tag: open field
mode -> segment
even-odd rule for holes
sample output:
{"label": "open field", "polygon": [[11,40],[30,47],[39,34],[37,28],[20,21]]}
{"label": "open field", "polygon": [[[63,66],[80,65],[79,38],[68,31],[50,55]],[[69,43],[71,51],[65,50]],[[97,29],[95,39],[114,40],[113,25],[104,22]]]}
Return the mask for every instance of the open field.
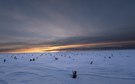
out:
{"label": "open field", "polygon": [[[44,53],[40,53],[20,54],[0,54],[0,84],[135,84],[135,66],[134,68],[135,60],[135,50],[113,50],[107,51],[91,51],[71,52],[62,52]],[[75,79],[72,78],[72,71],[73,71],[76,70],[77,72],[77,78]]]}

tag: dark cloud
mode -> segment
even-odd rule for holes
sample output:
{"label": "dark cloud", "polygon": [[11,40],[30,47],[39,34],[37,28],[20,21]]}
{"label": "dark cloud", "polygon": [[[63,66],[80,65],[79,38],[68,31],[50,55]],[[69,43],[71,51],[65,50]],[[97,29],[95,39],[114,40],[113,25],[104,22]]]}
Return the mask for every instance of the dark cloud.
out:
{"label": "dark cloud", "polygon": [[[0,48],[2,51],[7,50],[9,51],[13,49],[17,49],[29,47],[34,47],[46,45],[53,46],[60,46],[64,45],[81,44],[97,43],[106,42],[115,42],[134,41],[135,39],[135,5],[135,1],[133,0],[31,0],[0,0]],[[133,45],[134,47],[134,43],[130,44],[118,44],[125,47],[122,48],[130,48],[129,46]]]}

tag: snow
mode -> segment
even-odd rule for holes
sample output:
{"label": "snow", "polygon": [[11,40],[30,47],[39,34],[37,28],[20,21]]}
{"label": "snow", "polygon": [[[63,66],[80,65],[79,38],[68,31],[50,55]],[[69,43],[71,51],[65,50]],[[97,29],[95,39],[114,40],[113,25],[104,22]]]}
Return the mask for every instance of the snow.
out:
{"label": "snow", "polygon": [[[135,50],[106,50],[102,51],[90,51],[70,52],[63,52],[43,53],[39,53],[19,54],[0,54],[0,84],[135,84],[135,66],[134,68],[135,60]],[[77,78],[73,79],[72,76],[72,71],[73,71],[76,70],[77,72]],[[35,61],[30,61],[30,59],[33,59],[34,57]],[[4,59],[6,59],[5,63]],[[91,61],[93,61],[92,65]],[[57,58],[59,59],[54,59]]]}

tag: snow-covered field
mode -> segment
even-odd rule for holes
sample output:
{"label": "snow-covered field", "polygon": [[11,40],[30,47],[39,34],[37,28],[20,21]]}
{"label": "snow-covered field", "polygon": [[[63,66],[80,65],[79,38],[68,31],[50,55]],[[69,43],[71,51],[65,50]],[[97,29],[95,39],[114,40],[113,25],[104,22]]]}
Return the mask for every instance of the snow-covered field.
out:
{"label": "snow-covered field", "polygon": [[[135,84],[135,50],[114,50],[106,51],[91,51],[71,52],[62,52],[48,53],[20,54],[0,54],[0,84]],[[72,73],[73,69],[77,71],[77,78],[75,79],[72,78]],[[93,63],[90,62],[94,61],[93,62]],[[5,58],[5,63],[4,61]]]}

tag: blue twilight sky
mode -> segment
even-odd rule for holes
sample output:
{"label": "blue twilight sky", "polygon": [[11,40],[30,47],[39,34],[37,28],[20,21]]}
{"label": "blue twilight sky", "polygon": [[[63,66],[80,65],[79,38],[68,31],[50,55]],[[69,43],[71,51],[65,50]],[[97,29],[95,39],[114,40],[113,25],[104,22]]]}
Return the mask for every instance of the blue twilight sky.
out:
{"label": "blue twilight sky", "polygon": [[[116,42],[114,47],[118,48],[118,44],[121,48],[129,48],[134,47],[135,49],[135,0],[0,0],[0,52],[8,51],[30,47],[45,46],[62,46],[67,45],[84,44],[103,43]],[[79,47],[78,49],[74,48],[72,49],[76,50],[85,48],[85,46],[83,47]],[[86,49],[90,49],[90,46],[86,48]],[[98,46],[94,47],[98,49]],[[102,46],[102,48],[103,48],[107,46]]]}

